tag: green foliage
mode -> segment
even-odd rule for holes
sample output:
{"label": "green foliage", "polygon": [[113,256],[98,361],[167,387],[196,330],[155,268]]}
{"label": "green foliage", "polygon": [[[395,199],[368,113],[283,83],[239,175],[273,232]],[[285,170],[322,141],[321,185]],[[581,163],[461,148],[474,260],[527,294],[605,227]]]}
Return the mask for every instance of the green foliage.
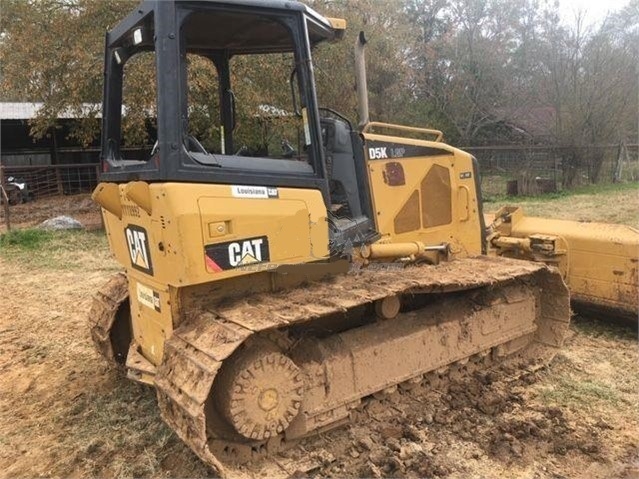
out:
{"label": "green foliage", "polygon": [[[368,42],[366,48],[370,116],[372,120],[399,123],[409,122],[409,116],[418,117],[413,112],[421,109],[421,105],[411,93],[412,72],[409,61],[414,41],[414,28],[406,10],[402,9],[402,3],[395,0],[322,1],[316,0],[310,4],[324,15],[346,19],[347,29],[343,39],[339,42],[319,45],[313,53],[318,96],[321,105],[341,112],[352,120],[356,120],[356,96],[353,46],[360,31],[364,31]],[[417,124],[429,123],[428,119],[420,118]]]}
{"label": "green foliage", "polygon": [[0,63],[3,69],[0,84],[0,93],[3,98],[18,101],[44,102],[44,106],[31,124],[31,134],[37,138],[45,136],[56,124],[56,118],[64,113],[93,120],[83,122],[71,133],[80,143],[87,144],[99,135],[99,123],[97,119],[101,109],[104,33],[107,29],[111,28],[138,3],[134,0],[103,1],[99,0],[3,0],[0,18]]}
{"label": "green foliage", "polygon": [[147,127],[149,123],[154,128],[157,116],[157,106],[156,101],[157,91],[155,67],[155,54],[151,52],[143,52],[131,58],[124,66],[123,93],[123,105],[126,112],[123,117],[122,130],[125,146],[142,146],[149,142]]}
{"label": "green foliage", "polygon": [[[526,216],[574,220],[588,222],[598,222],[616,224],[625,224],[639,229],[639,182],[629,183],[592,185],[570,190],[533,197],[511,197],[503,195],[498,195],[488,198],[484,194],[484,212],[496,212],[501,206],[514,205],[522,207]],[[610,205],[619,205],[614,208]]]}
{"label": "green foliage", "polygon": [[[637,193],[639,196],[639,182],[627,182],[625,183],[609,183],[593,184],[576,187],[569,190],[565,189],[560,191],[547,193],[534,196],[510,196],[503,193],[493,193],[495,189],[491,184],[490,186],[482,184],[482,192],[486,189],[490,192],[489,196],[485,195],[484,202],[506,202],[517,203],[530,201],[539,202],[550,202],[557,199],[571,197],[581,195],[604,195],[612,193]],[[505,191],[505,181],[499,183],[503,186],[500,191]],[[495,182],[494,176],[489,181]]]}
{"label": "green foliage", "polygon": [[220,139],[220,129],[216,126],[219,121],[219,92],[217,87],[218,75],[212,62],[196,55],[188,54],[187,80],[189,89],[188,94],[190,111],[189,116],[189,133],[200,139],[204,147],[209,151],[219,151]]}

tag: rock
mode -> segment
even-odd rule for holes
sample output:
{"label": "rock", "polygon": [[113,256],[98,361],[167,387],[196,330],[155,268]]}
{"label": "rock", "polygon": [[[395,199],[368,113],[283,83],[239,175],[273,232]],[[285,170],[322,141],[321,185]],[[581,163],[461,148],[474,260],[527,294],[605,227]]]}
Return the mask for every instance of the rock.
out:
{"label": "rock", "polygon": [[370,436],[366,436],[361,438],[360,438],[357,443],[358,446],[366,450],[370,450],[374,447],[374,443]]}
{"label": "rock", "polygon": [[68,216],[60,216],[51,218],[44,221],[38,225],[38,228],[46,230],[65,230],[80,229],[84,229],[84,226],[78,221]]}
{"label": "rock", "polygon": [[370,463],[362,469],[360,473],[361,477],[381,478],[383,476],[382,472],[379,467],[372,463]]}
{"label": "rock", "polygon": [[399,457],[401,460],[405,460],[414,458],[423,452],[423,448],[418,444],[414,442],[407,442],[405,445],[401,446],[399,453]]}
{"label": "rock", "polygon": [[386,440],[386,446],[393,451],[398,452],[400,451],[400,442],[397,438],[391,437]]}
{"label": "rock", "polygon": [[426,440],[427,436],[424,431],[421,430],[414,426],[409,424],[404,427],[404,437],[405,437],[413,441],[420,442]]}
{"label": "rock", "polygon": [[522,457],[524,449],[523,446],[520,441],[519,441],[515,439],[515,440],[511,442],[510,447],[512,454],[516,457]]}

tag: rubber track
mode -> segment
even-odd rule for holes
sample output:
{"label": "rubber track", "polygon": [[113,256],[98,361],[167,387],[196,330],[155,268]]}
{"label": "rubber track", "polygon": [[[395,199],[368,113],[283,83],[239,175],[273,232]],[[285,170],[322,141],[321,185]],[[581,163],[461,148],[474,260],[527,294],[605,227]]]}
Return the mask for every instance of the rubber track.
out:
{"label": "rubber track", "polygon": [[209,436],[206,429],[205,404],[217,373],[223,362],[250,336],[261,331],[281,328],[313,320],[334,313],[345,312],[350,309],[391,295],[417,293],[442,293],[472,289],[536,275],[544,276],[546,291],[541,307],[546,309],[553,323],[547,326],[547,335],[560,345],[569,319],[568,299],[561,277],[543,264],[483,256],[444,263],[437,266],[425,265],[402,268],[367,269],[280,292],[262,293],[213,304],[202,301],[186,311],[184,320],[165,343],[164,358],[155,379],[161,416],[200,458],[216,469],[221,476],[225,476],[225,468],[209,449]]}

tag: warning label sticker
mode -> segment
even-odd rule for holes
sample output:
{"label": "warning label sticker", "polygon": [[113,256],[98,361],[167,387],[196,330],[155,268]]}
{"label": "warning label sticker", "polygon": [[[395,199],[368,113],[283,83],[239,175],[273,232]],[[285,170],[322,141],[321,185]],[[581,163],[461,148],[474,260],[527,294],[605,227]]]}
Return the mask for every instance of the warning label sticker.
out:
{"label": "warning label sticker", "polygon": [[159,312],[161,311],[160,294],[156,291],[151,288],[144,285],[138,282],[137,287],[137,297],[139,302],[149,308]]}

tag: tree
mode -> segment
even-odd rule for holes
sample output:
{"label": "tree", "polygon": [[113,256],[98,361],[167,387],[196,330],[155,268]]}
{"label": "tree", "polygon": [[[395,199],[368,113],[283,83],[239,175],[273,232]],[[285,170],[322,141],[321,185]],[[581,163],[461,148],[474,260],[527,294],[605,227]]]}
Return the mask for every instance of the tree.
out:
{"label": "tree", "polygon": [[557,144],[572,148],[564,159],[564,184],[569,187],[576,179],[576,173],[580,167],[588,167],[589,181],[597,183],[604,160],[603,151],[591,148],[588,154],[582,154],[584,146],[621,142],[637,135],[637,93],[639,89],[637,73],[639,14],[639,1],[633,0],[623,11],[609,17],[597,28],[584,26],[583,15],[577,15],[574,25],[567,27],[560,24],[557,18],[545,17],[543,40],[538,53],[538,60],[542,68],[537,81],[540,100],[552,104],[556,111],[555,140]]}
{"label": "tree", "polygon": [[56,128],[56,118],[66,112],[83,119],[70,134],[82,143],[87,144],[99,134],[99,124],[100,102],[102,94],[103,50],[105,30],[115,25],[137,2],[130,0],[109,1],[93,0],[3,0],[0,21],[0,62],[2,66],[0,89],[3,98],[22,101],[39,102],[45,104],[31,124],[31,134],[37,138],[42,137],[52,128]]}
{"label": "tree", "polygon": [[420,36],[422,40],[415,53],[413,65],[416,71],[415,87],[419,99],[432,105],[447,129],[451,140],[465,144],[490,143],[508,140],[512,130],[507,125],[524,110],[531,108],[531,71],[534,67],[533,55],[538,33],[537,27],[540,11],[545,11],[536,0],[507,1],[503,0],[456,0],[452,2],[412,2],[408,8],[414,12],[418,28],[425,33]]}
{"label": "tree", "polygon": [[[373,120],[442,128],[452,143],[472,144],[531,141],[533,134],[520,135],[522,118],[539,108],[553,112],[549,135],[536,140],[576,146],[633,139],[637,131],[637,59],[639,55],[639,0],[630,0],[627,6],[596,27],[586,28],[582,20],[568,26],[561,22],[553,0],[310,0],[310,5],[324,15],[346,18],[348,28],[342,41],[318,46],[313,52],[319,103],[355,119],[356,105],[353,47],[358,32],[364,30],[368,39],[367,64],[371,116]],[[0,91],[5,99],[41,102],[45,105],[31,125],[34,136],[46,135],[62,112],[71,112],[84,119],[71,134],[85,144],[99,135],[99,117],[102,88],[103,35],[134,7],[136,0],[3,0],[3,14],[0,18]],[[249,132],[258,105],[265,102],[283,111],[293,110],[288,78],[293,68],[292,59],[278,54],[262,58],[235,58],[232,80],[242,130]],[[136,108],[128,108],[122,125],[127,143],[145,143],[156,112],[152,53],[132,60],[125,68],[125,104]],[[191,132],[209,144],[219,144],[217,74],[210,61],[189,55],[189,126]],[[591,180],[597,179],[597,158],[591,160]]]}
{"label": "tree", "polygon": [[312,6],[327,16],[344,18],[348,24],[344,38],[339,42],[321,45],[314,51],[315,73],[320,105],[340,111],[354,119],[356,115],[356,98],[354,56],[355,41],[360,31],[364,31],[368,42],[366,48],[366,63],[368,80],[370,116],[371,120],[397,123],[407,116],[407,111],[412,105],[412,96],[410,86],[410,68],[408,60],[413,41],[411,27],[406,11],[401,8],[402,4],[394,0],[358,0],[354,1],[340,0],[314,1]]}

